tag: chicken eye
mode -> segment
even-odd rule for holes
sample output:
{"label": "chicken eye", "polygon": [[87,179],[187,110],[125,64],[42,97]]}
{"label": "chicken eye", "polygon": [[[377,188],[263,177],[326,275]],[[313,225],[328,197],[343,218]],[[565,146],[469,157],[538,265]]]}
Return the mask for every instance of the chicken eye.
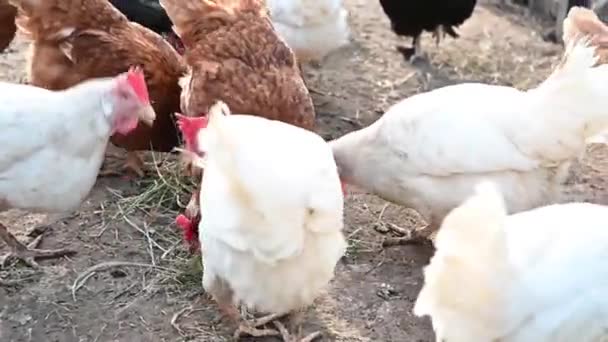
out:
{"label": "chicken eye", "polygon": [[129,94],[126,92],[120,92],[119,95],[121,99],[126,100],[129,98]]}

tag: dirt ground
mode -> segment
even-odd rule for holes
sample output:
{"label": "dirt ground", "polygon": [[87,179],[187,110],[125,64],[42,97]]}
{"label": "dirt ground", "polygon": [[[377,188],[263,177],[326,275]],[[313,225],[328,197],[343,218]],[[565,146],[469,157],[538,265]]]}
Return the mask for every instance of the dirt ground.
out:
{"label": "dirt ground", "polygon": [[[220,320],[216,306],[201,291],[199,265],[184,249],[174,223],[176,190],[153,174],[148,180],[134,181],[117,178],[101,178],[80,211],[57,221],[54,217],[12,211],[1,215],[0,220],[27,242],[41,230],[32,227],[48,225],[42,244],[43,248],[71,247],[79,251],[74,257],[42,262],[44,272],[34,271],[22,265],[12,265],[7,269],[0,269],[0,280],[24,280],[15,286],[0,287],[0,341],[230,341],[231,325]],[[541,38],[542,25],[514,10],[505,12],[482,0],[472,18],[461,27],[461,39],[447,39],[437,48],[429,37],[422,42],[430,57],[430,65],[415,67],[404,61],[394,48],[400,41],[391,31],[377,0],[346,0],[354,36],[352,45],[334,54],[318,69],[306,68],[307,83],[314,89],[320,133],[326,138],[336,137],[372,122],[390,105],[417,92],[464,81],[480,81],[526,88],[537,84],[546,77],[562,50],[561,46],[544,43]],[[350,245],[347,255],[338,265],[337,274],[328,292],[306,313],[304,330],[323,329],[323,341],[433,341],[434,337],[429,320],[415,317],[411,311],[422,282],[422,269],[433,251],[422,247],[380,247],[388,224],[411,228],[423,225],[412,210],[391,205],[373,196],[361,193],[350,193],[346,206],[346,231]],[[590,146],[586,158],[574,169],[569,193],[576,199],[608,204],[603,177],[608,170],[605,146],[596,144]],[[0,58],[0,80],[23,81],[26,44],[18,39]],[[115,261],[142,264],[101,269],[74,283],[90,266]],[[140,194],[160,188],[154,201]]]}

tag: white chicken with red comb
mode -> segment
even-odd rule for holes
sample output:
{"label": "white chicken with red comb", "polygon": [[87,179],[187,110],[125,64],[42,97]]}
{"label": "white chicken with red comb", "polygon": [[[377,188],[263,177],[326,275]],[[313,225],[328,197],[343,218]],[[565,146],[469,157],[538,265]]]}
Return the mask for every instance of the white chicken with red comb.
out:
{"label": "white chicken with red comb", "polygon": [[[52,91],[33,86],[0,82],[0,126],[2,130],[0,137],[0,212],[10,209],[16,209],[52,213],[60,213],[76,209],[87,196],[96,181],[110,136],[115,133],[128,134],[136,128],[140,120],[149,125],[153,123],[156,115],[150,104],[143,73],[140,69],[135,68],[114,78],[92,79],[62,91]],[[60,257],[74,252],[65,249],[53,250],[30,249],[22,244],[0,223],[0,239],[4,240],[12,252],[2,259],[2,265],[13,257],[20,259],[33,267],[39,266],[34,259]]]}
{"label": "white chicken with red comb", "polygon": [[[235,335],[248,334],[254,336],[282,335],[286,341],[292,341],[286,328],[275,319],[308,306],[320,295],[333,277],[335,266],[346,250],[346,243],[343,234],[343,195],[336,165],[329,145],[317,134],[282,122],[249,115],[231,115],[226,104],[218,103],[211,108],[207,127],[196,131],[183,128],[193,126],[183,122],[193,118],[179,117],[188,148],[194,148],[196,162],[204,168],[201,188],[206,200],[200,199],[201,218],[199,233],[204,271],[203,288],[213,296],[224,313],[241,323]],[[241,304],[250,309],[270,314],[253,322],[241,321],[239,312],[233,304]],[[273,321],[278,330],[257,328]],[[310,340],[320,334],[314,333],[301,341]]]}

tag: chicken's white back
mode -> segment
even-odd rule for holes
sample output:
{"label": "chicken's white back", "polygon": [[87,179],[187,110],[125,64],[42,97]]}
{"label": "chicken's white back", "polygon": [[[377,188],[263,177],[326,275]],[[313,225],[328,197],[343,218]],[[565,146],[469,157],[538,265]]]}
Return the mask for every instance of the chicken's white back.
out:
{"label": "chicken's white back", "polygon": [[[0,140],[0,200],[8,202],[9,206],[23,209],[49,211],[62,211],[68,208],[73,209],[79,205],[95,182],[103,157],[106,145],[100,141],[108,138],[101,135],[100,126],[108,128],[109,124],[103,116],[93,116],[90,112],[98,112],[99,103],[92,103],[85,93],[81,94],[72,91],[54,92],[36,87],[6,83],[0,83],[0,125],[3,129]],[[80,92],[90,91],[92,95],[97,90],[90,88],[80,88]],[[99,87],[108,87],[109,83],[100,82]]]}

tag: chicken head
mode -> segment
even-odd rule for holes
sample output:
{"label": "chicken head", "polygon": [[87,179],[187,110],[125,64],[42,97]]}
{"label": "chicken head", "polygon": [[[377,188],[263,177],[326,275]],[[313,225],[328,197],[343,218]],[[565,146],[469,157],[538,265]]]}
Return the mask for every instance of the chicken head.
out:
{"label": "chicken head", "polygon": [[131,68],[128,72],[117,78],[115,90],[111,102],[106,105],[108,109],[108,113],[112,113],[112,130],[121,134],[126,135],[137,127],[138,121],[141,120],[146,124],[151,126],[155,119],[155,113],[150,103],[149,96],[143,72],[140,68]]}

